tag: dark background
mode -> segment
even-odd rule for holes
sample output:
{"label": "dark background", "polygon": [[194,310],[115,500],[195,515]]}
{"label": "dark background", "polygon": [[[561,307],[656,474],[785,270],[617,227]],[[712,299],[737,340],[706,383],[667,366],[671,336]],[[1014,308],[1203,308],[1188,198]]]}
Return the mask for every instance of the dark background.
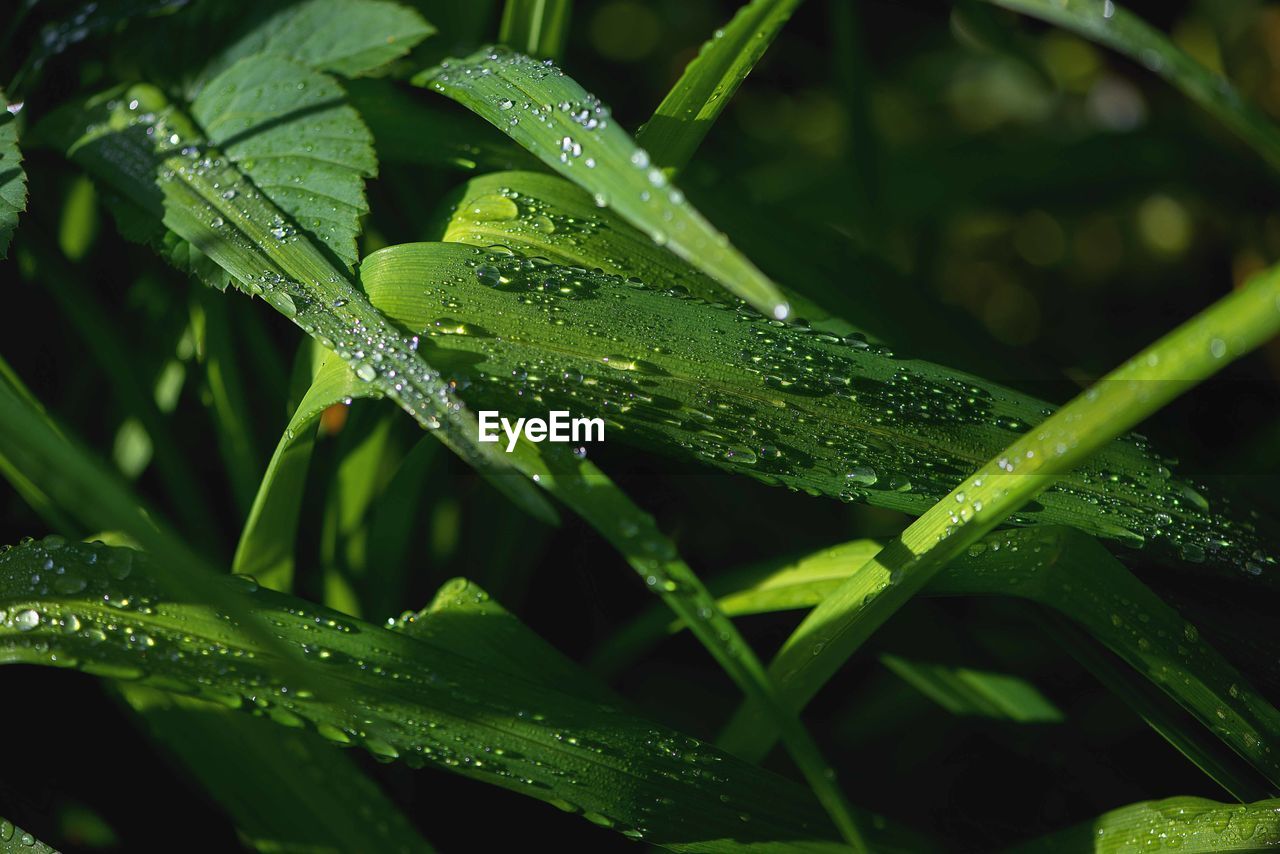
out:
{"label": "dark background", "polygon": [[[918,0],[808,0],[716,124],[681,183],[688,195],[766,269],[796,259],[823,273],[813,287],[839,305],[841,289],[875,289],[908,325],[899,349],[973,371],[1058,402],[1280,256],[1277,180],[1258,156],[1148,70],[1067,34],[982,5],[1008,44],[999,45],[947,3]],[[1134,801],[1186,794],[1224,800],[1228,797],[1039,631],[1040,616],[1024,605],[992,600],[921,600],[900,613],[818,698],[806,714],[852,801],[977,851],[1032,837]],[[92,677],[44,668],[12,667],[3,671],[6,745],[0,776],[0,813],[67,851],[114,844],[121,850],[236,849],[235,833],[217,806],[147,741],[130,716]],[[0,351],[53,413],[105,457],[118,459],[123,411],[50,292],[15,272],[25,253],[56,246],[157,374],[179,345],[170,332],[193,287],[144,248],[125,242],[92,200],[55,155],[28,154],[32,203],[4,267]],[[399,609],[422,607],[444,579],[471,576],[558,648],[579,660],[650,601],[641,584],[606,543],[571,517],[556,531],[520,515],[454,461],[436,453],[417,523],[422,536],[404,554]],[[899,530],[906,518],[779,490],[607,444],[596,459],[661,524],[704,578],[741,564]],[[705,0],[577,2],[564,67],[632,130],[644,121],[705,38],[730,18],[735,4]],[[1143,428],[1162,451],[1274,514],[1280,440],[1279,349],[1274,345],[1172,405]],[[631,842],[532,800],[439,771],[377,765],[359,758],[442,851],[519,847],[544,839],[569,849],[621,850]],[[1265,2],[1161,2],[1124,4],[1237,82],[1249,100],[1280,116],[1280,7]],[[1067,714],[1063,725],[1015,725],[951,716],[877,663],[878,651],[1025,676]],[[695,642],[682,635],[627,672],[617,686],[651,717],[710,738],[734,708],[738,693]],[[246,336],[266,341],[274,362],[247,348],[263,464],[287,417],[273,390],[287,372],[300,332],[260,304],[229,295],[229,309]],[[387,167],[371,185],[367,246],[424,238],[416,211],[465,179],[465,175]],[[186,383],[173,417],[220,513],[199,534],[216,560],[228,561],[240,527],[196,380]],[[36,111],[103,70],[108,43],[98,39],[53,60],[27,102]],[[326,488],[342,442],[338,429],[319,443],[300,543],[305,593]],[[7,487],[0,487],[2,542],[48,532]],[[793,614],[748,618],[743,627],[761,655],[770,655],[798,621]],[[466,49],[497,34],[496,7],[473,41],[458,31],[437,36],[438,50]],[[1125,554],[1144,578],[1161,578],[1146,554]],[[764,258],[760,232],[776,240],[782,259]],[[418,434],[403,418],[396,435],[407,448]],[[1240,607],[1264,620],[1271,603],[1254,600]],[[138,490],[155,495],[154,473],[137,474]],[[1176,582],[1188,600],[1203,593],[1194,580]],[[18,320],[49,317],[57,333]],[[786,757],[775,752],[770,766],[793,774]],[[348,425],[379,406],[357,403]],[[1276,695],[1269,670],[1256,675]]]}

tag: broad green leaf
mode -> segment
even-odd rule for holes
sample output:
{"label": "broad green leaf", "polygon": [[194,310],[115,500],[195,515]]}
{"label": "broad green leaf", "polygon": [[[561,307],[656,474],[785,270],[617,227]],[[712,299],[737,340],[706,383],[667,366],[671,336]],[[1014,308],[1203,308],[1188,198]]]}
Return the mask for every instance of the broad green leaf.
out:
{"label": "broad green leaf", "polygon": [[[169,596],[156,579],[158,569],[145,554],[98,545],[45,542],[18,546],[0,555],[0,602],[6,614],[0,633],[0,661],[71,665],[92,673],[191,694],[233,708],[251,710],[284,726],[309,726],[338,744],[357,744],[378,757],[433,765],[562,806],[627,834],[675,850],[705,851],[840,850],[827,840],[822,814],[805,792],[784,780],[609,704],[576,695],[568,683],[550,687],[504,671],[495,671],[467,655],[467,650],[426,635],[380,628],[282,594],[260,589],[243,593],[280,645],[299,647],[309,660],[308,670],[321,669],[353,686],[349,709],[299,690],[278,675],[279,657],[207,604]],[[889,840],[876,838],[876,851],[896,848]],[[233,579],[217,579],[221,585],[241,588]],[[32,586],[33,571],[45,579]],[[52,559],[55,570],[40,569]]]}
{"label": "broad green leaf", "polygon": [[242,290],[258,295],[350,365],[356,376],[393,400],[503,490],[528,506],[546,503],[522,478],[508,474],[509,464],[495,447],[477,442],[475,420],[435,370],[416,352],[416,339],[404,335],[380,314],[316,245],[289,226],[279,208],[195,131],[188,120],[151,87],[138,86],[123,95],[111,93],[61,115],[48,132],[53,139],[61,139],[71,157],[118,191],[129,195],[134,204],[228,271]]}
{"label": "broad green leaf", "polygon": [[656,165],[677,172],[685,167],[700,143],[743,81],[763,55],[801,0],[751,0],[743,5],[724,28],[716,30],[659,105],[652,117],[637,134],[637,142],[647,150]]}
{"label": "broad green leaf", "polygon": [[1066,4],[1054,0],[984,0],[996,5],[1028,15],[1068,29],[1126,55],[1167,80],[1239,136],[1274,167],[1280,168],[1280,129],[1262,112],[1245,101],[1227,79],[1207,69],[1174,44],[1163,34],[1130,12],[1118,0],[1074,0]]}
{"label": "broad green leaf", "polygon": [[[478,176],[466,182],[448,202],[449,215],[440,239],[486,248],[501,245],[528,257],[542,257],[559,264],[594,269],[629,278],[634,277],[652,285],[681,290],[708,301],[725,301],[728,297],[714,280],[688,263],[661,248],[611,210],[598,208],[588,192],[559,176],[539,172],[506,171]],[[851,325],[830,317],[828,313],[803,297],[789,292],[784,294],[798,318],[820,322],[824,329],[845,334],[855,331]]]}
{"label": "broad green leaf", "polygon": [[[922,514],[983,461],[1041,422],[1052,406],[990,383],[923,362],[900,359],[863,341],[770,322],[731,306],[711,304],[625,279],[454,244],[411,244],[384,249],[364,260],[361,280],[382,311],[421,337],[423,352],[465,388],[470,404],[513,414],[561,409],[604,416],[608,438],[700,461],[788,488]],[[1138,437],[1113,442],[1017,517],[1023,523],[1064,524],[1134,545],[1146,543],[1251,581],[1255,569],[1269,584],[1270,548],[1249,522],[1233,519],[1224,501],[1170,475],[1163,461]],[[1176,384],[1149,383],[1168,391]]]}
{"label": "broad green leaf", "polygon": [[266,54],[293,60],[310,68],[350,77],[374,74],[391,62],[403,56],[435,30],[417,11],[399,3],[386,0],[308,0],[291,5],[255,27],[212,62],[205,77],[211,77],[247,57]]}
{"label": "broad green leaf", "polygon": [[345,103],[345,93],[331,77],[275,55],[254,55],[241,60],[211,80],[192,104],[192,114],[207,135],[286,216],[269,226],[277,239],[295,231],[295,223],[327,246],[349,269],[358,258],[355,240],[360,230],[360,218],[368,211],[363,180],[376,174],[377,166],[371,135],[354,109]]}
{"label": "broad green leaf", "polygon": [[[6,259],[9,244],[16,229],[19,215],[27,206],[26,176],[22,164],[22,155],[18,145],[18,139],[16,115],[7,109],[0,110],[0,260]],[[8,100],[0,89],[0,107],[8,107]]]}
{"label": "broad green leaf", "polygon": [[450,60],[417,76],[413,81],[455,99],[496,126],[554,169],[591,193],[598,207],[609,207],[652,238],[654,243],[665,246],[770,317],[785,319],[791,311],[777,287],[702,217],[616,122],[604,105],[556,67],[501,47],[488,47],[464,59]]}
{"label": "broad green leaf", "polygon": [[538,58],[558,59],[562,53],[568,33],[573,0],[506,0],[500,24],[499,41],[510,48]]}
{"label": "broad green leaf", "polygon": [[1214,854],[1231,851],[1257,852],[1280,847],[1280,798],[1247,804],[1224,804],[1201,798],[1182,796],[1133,804],[1107,812],[1092,821],[1011,849],[1022,854],[1064,854],[1087,851],[1097,854],[1118,854],[1165,849],[1194,854]]}
{"label": "broad green leaf", "polygon": [[58,854],[55,849],[38,840],[34,835],[17,826],[12,822],[0,816],[0,850],[8,854],[15,852],[26,852],[26,854]]}
{"label": "broad green leaf", "polygon": [[[1018,509],[1115,438],[1203,379],[1280,333],[1280,268],[1256,276],[1245,287],[1222,299],[1142,351],[987,462],[917,520],[811,612],[783,646],[769,668],[772,676],[795,708],[800,709],[876,629],[957,556]],[[1261,553],[1244,565],[1263,568]]]}
{"label": "broad green leaf", "polygon": [[154,741],[187,766],[206,791],[229,814],[238,831],[258,852],[347,851],[428,852],[432,850],[400,811],[348,756],[310,730],[280,727],[268,718],[245,715],[221,704],[161,691],[135,682],[119,682],[119,691],[141,717]]}
{"label": "broad green leaf", "polygon": [[1061,711],[1034,686],[1025,680],[1005,674],[912,661],[899,656],[885,654],[879,659],[887,668],[953,715],[982,717],[1024,723],[1060,722],[1064,719]]}

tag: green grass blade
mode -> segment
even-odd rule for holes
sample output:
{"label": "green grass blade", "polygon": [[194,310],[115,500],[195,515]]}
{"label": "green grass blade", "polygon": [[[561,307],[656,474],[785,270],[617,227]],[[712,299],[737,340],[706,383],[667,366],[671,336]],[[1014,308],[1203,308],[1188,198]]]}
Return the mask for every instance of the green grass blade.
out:
{"label": "green grass blade", "polygon": [[38,840],[34,835],[17,826],[13,822],[0,817],[0,850],[7,854],[18,852],[25,854],[58,854],[55,849]]}
{"label": "green grass blade", "polygon": [[1056,723],[1064,720],[1061,711],[1034,686],[1025,680],[1010,675],[913,661],[894,655],[885,654],[879,659],[891,671],[949,712],[955,715],[980,717],[1023,723]]}
{"label": "green grass blade", "polygon": [[[547,408],[604,414],[611,438],[813,493],[921,515],[947,494],[958,480],[1044,419],[1048,404],[982,380],[922,362],[900,359],[862,341],[767,321],[729,306],[706,304],[632,281],[454,244],[413,244],[384,250],[365,259],[366,272],[388,259],[414,258],[382,296],[381,309],[420,337],[434,364],[469,385],[465,395],[472,405],[507,412],[527,412],[531,398]],[[1252,554],[1273,551],[1249,520],[1239,520],[1225,500],[1170,475],[1164,461],[1136,437],[1112,443],[1014,520],[1027,524],[1064,524],[1134,545],[1148,543],[1162,555],[1179,555],[1243,582],[1274,583],[1268,572],[1256,579],[1242,568],[1269,565]]]}
{"label": "green grass blade", "polygon": [[151,737],[188,768],[212,799],[227,810],[239,833],[259,852],[375,850],[426,854],[432,850],[406,817],[346,754],[309,730],[282,727],[267,718],[252,717],[214,703],[161,691],[131,682],[119,682],[117,688],[142,719]]}
{"label": "green grass blade", "polygon": [[[796,717],[783,713],[772,698],[773,690],[757,658],[729,620],[721,614],[697,575],[680,559],[672,543],[661,534],[652,518],[637,507],[598,469],[558,445],[539,452],[531,443],[521,442],[511,456],[519,470],[570,507],[615,546],[652,591],[658,594],[676,613],[689,621],[693,632],[744,693],[778,712],[774,720],[802,772],[846,838],[855,848],[862,848],[860,833],[843,798],[817,748]],[[431,289],[423,283],[440,280],[437,265],[442,258],[475,258],[476,250],[444,244],[411,244],[386,248],[365,259],[360,272],[365,291],[407,328],[423,328],[434,309]],[[474,271],[464,265],[466,278],[474,279]]]}
{"label": "green grass blade", "polygon": [[[1063,474],[1087,459],[1091,454],[1189,388],[1280,332],[1280,269],[1256,276],[1246,287],[1222,299],[1129,360],[984,465],[916,521],[865,566],[865,570],[836,590],[810,613],[777,654],[769,670],[794,708],[801,708],[876,629],[914,595],[949,562]],[[874,588],[865,588],[869,578],[874,578]]]}
{"label": "green grass blade", "polygon": [[408,53],[414,46],[435,32],[435,28],[410,6],[386,0],[307,0],[284,9],[254,28],[224,51],[211,63],[202,76],[206,81],[248,56],[265,55],[287,58],[313,69],[353,77],[377,73],[388,64]]}
{"label": "green grass blade", "polygon": [[1096,854],[1117,854],[1162,848],[1197,854],[1237,851],[1256,852],[1280,847],[1280,799],[1247,804],[1224,804],[1201,798],[1183,796],[1138,803],[1112,810],[1089,822],[1014,848],[1014,852],[1045,854],[1090,851]]}
{"label": "green grass blade", "polygon": [[1130,12],[1115,0],[1075,0],[1069,3],[1060,3],[1055,0],[985,0],[995,4],[1065,28],[1126,55],[1167,80],[1240,137],[1274,167],[1280,168],[1280,129],[1260,110],[1245,101],[1227,79],[1207,69],[1174,44],[1163,34]]}
{"label": "green grass blade", "polygon": [[[25,210],[27,201],[26,174],[22,165],[22,155],[19,148],[16,116],[5,108],[0,114],[0,260],[6,258],[10,242],[18,223],[19,214]],[[0,107],[8,108],[8,100],[0,89]]]}
{"label": "green grass blade", "polygon": [[500,475],[510,466],[495,446],[477,443],[475,419],[416,350],[416,342],[390,325],[319,248],[286,222],[283,213],[240,172],[202,139],[188,120],[151,87],[138,86],[126,93],[110,93],[60,117],[49,134],[64,141],[72,158],[131,199],[135,205],[216,262],[248,293],[259,296],[351,365],[357,377],[394,401],[465,460],[526,506],[550,508],[521,478]]}
{"label": "green grass blade", "polygon": [[[554,263],[603,271],[628,278],[635,277],[651,285],[680,290],[709,301],[725,302],[727,295],[713,279],[679,257],[667,252],[613,211],[597,207],[589,193],[562,177],[541,172],[504,171],[475,177],[464,184],[447,202],[448,220],[439,230],[440,240],[487,248],[502,245],[521,255],[546,258]],[[789,291],[783,294],[796,315],[839,334],[850,334],[854,328],[804,297]]]}
{"label": "green grass blade", "polygon": [[764,54],[783,25],[788,21],[801,0],[751,0],[740,7],[728,24],[703,45],[697,55],[658,106],[654,114],[637,134],[637,142],[647,150],[654,163],[677,173],[685,167],[709,130],[748,74]]}
{"label": "green grass blade", "polygon": [[562,55],[569,28],[572,9],[572,0],[506,0],[503,10],[498,39],[502,44],[528,55],[544,59],[558,59]]}
{"label": "green grass blade", "polygon": [[660,244],[697,267],[769,317],[785,319],[791,311],[777,287],[702,217],[650,162],[650,158],[612,118],[607,108],[559,69],[501,47],[489,47],[462,59],[450,60],[417,76],[413,81],[455,99],[496,126],[552,168],[589,191],[599,207],[609,207]]}
{"label": "green grass blade", "polygon": [[[318,417],[319,408],[300,421],[294,415],[279,440],[256,491],[253,503],[241,533],[232,564],[232,572],[253,577],[260,583],[272,589],[287,592],[292,589],[295,560],[295,542],[300,512],[315,439],[314,419]],[[301,405],[312,385],[320,364],[309,339],[300,350],[291,384],[291,399],[296,407]]]}
{"label": "green grass blade", "polygon": [[[630,835],[676,850],[838,850],[824,840],[822,814],[805,792],[786,781],[616,707],[577,696],[568,683],[551,688],[505,673],[498,679],[454,644],[374,626],[264,588],[243,593],[281,645],[300,646],[310,660],[307,670],[321,668],[352,686],[352,711],[302,691],[278,674],[279,658],[205,603],[171,596],[157,583],[158,568],[145,554],[103,546],[60,542],[26,544],[0,554],[0,602],[7,616],[0,630],[0,661],[72,665],[91,673],[192,694],[232,708],[252,709],[284,726],[308,725],[335,742],[357,744],[377,756],[430,764],[578,811]],[[73,593],[59,593],[51,581],[31,586],[33,570],[64,580],[61,589],[84,586]],[[242,589],[234,579],[218,578],[219,586]],[[50,559],[64,572],[40,570]],[[715,775],[684,773],[714,767]]]}

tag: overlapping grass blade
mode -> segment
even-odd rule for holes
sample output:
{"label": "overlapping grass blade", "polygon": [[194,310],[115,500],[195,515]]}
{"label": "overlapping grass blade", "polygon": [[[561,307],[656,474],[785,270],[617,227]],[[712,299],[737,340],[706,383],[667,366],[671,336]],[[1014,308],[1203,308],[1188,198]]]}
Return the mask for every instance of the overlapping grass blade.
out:
{"label": "overlapping grass blade", "polygon": [[751,0],[740,7],[728,24],[705,43],[657,108],[654,114],[637,134],[637,142],[647,150],[654,163],[676,173],[686,166],[704,137],[743,81],[763,55],[801,0]]}
{"label": "overlapping grass blade", "polygon": [[1280,845],[1280,799],[1246,804],[1224,804],[1201,798],[1183,796],[1138,803],[1112,810],[1076,827],[1035,840],[1011,850],[1020,854],[1065,854],[1087,850],[1100,854],[1116,854],[1160,848],[1173,849],[1190,854],[1215,854],[1219,852],[1272,850]]}
{"label": "overlapping grass blade", "polygon": [[[731,306],[711,304],[617,277],[454,244],[415,244],[392,247],[366,258],[362,273],[367,290],[378,289],[379,308],[421,338],[423,351],[465,390],[470,403],[507,412],[527,412],[530,406],[604,414],[611,439],[630,442],[807,492],[922,514],[990,456],[1040,423],[1051,406],[965,374],[895,356],[860,340],[767,321]],[[1169,474],[1166,463],[1135,436],[1112,443],[1016,518],[1023,523],[1065,524],[1134,545],[1148,543],[1241,580],[1273,583],[1267,544],[1248,520],[1235,520],[1225,501]]]}
{"label": "overlapping grass blade", "polygon": [[1235,133],[1274,167],[1280,168],[1280,129],[1257,108],[1247,103],[1227,79],[1207,69],[1173,43],[1163,34],[1126,9],[1116,0],[1075,0],[1067,4],[1054,0],[984,0],[989,2],[1063,27],[1124,54],[1167,80]]}
{"label": "overlapping grass blade", "polygon": [[510,467],[494,446],[477,443],[475,420],[436,372],[416,353],[416,342],[395,329],[308,238],[288,223],[281,211],[214,148],[154,88],[138,86],[126,93],[110,92],[52,122],[50,135],[63,141],[73,159],[124,195],[139,209],[218,264],[246,292],[259,296],[351,365],[356,376],[389,397],[499,487],[528,507],[545,507],[545,501],[520,478],[500,474]]}
{"label": "overlapping grass blade", "polygon": [[[1266,747],[1280,741],[1280,713],[1182,617],[1091,538],[1071,529],[1047,527],[993,533],[977,541],[928,583],[921,593],[942,596],[996,596],[1022,598],[1062,615],[1095,642],[1107,648],[1194,717],[1198,731],[1190,734],[1155,727],[1195,761],[1194,746],[1205,729],[1256,769],[1256,773],[1210,772],[1234,794],[1252,798],[1264,797],[1269,789],[1258,780],[1268,779],[1280,791],[1280,763]],[[887,581],[870,560],[882,550],[877,541],[857,539],[789,562],[775,561],[724,575],[713,586],[720,608],[731,617],[780,611],[812,609],[843,588],[872,597]],[[620,629],[595,655],[591,669],[607,675],[616,673],[681,624],[654,608]],[[745,758],[760,758],[772,741],[758,720],[742,714],[725,732],[722,745]]]}
{"label": "overlapping grass blade", "polygon": [[1063,720],[1062,712],[1033,685],[1025,680],[1010,675],[910,660],[897,655],[885,654],[879,659],[891,671],[952,714],[1023,723],[1057,723]]}
{"label": "overlapping grass blade", "polygon": [[[1280,332],[1280,269],[1257,275],[1247,286],[1211,306],[1135,356],[978,469],[816,607],[782,647],[769,670],[795,709],[801,708],[877,628],[922,588],[949,562],[1061,476],[1184,391]],[[1270,745],[1255,740],[1252,749]],[[739,720],[754,716],[748,709]],[[753,735],[757,748],[763,739]]]}
{"label": "overlapping grass blade", "polygon": [[505,0],[498,37],[501,43],[530,56],[546,59],[557,59],[561,56],[568,33],[572,8],[572,0]]}
{"label": "overlapping grass blade", "polygon": [[414,82],[451,97],[492,123],[552,168],[590,192],[598,206],[608,206],[645,233],[698,268],[769,317],[787,318],[791,310],[776,286],[704,219],[613,119],[606,107],[558,68],[501,47],[487,47],[463,59],[450,60],[415,77]]}
{"label": "overlapping grass blade", "polygon": [[[5,108],[0,114],[0,260],[7,257],[8,247],[18,223],[19,214],[26,209],[26,175],[22,165],[22,156],[18,143],[17,121],[14,113]],[[9,104],[4,92],[0,89],[0,106],[7,108]]]}
{"label": "overlapping grass blade", "polygon": [[310,730],[282,727],[267,718],[250,716],[217,703],[162,691],[132,682],[119,682],[116,687],[144,721],[151,738],[187,767],[209,795],[227,811],[236,828],[249,845],[262,852],[374,850],[410,854],[426,854],[432,850],[407,818],[347,755]]}
{"label": "overlapping grass blade", "polygon": [[[156,582],[159,569],[146,555],[125,549],[60,541],[28,543],[0,554],[0,596],[6,615],[0,634],[0,661],[72,665],[89,672],[196,695],[229,707],[255,711],[285,726],[309,725],[334,742],[358,744],[378,757],[430,764],[560,805],[634,837],[677,850],[837,850],[824,840],[824,817],[807,794],[785,780],[735,760],[703,744],[594,699],[580,697],[562,680],[553,688],[505,670],[495,672],[429,631],[386,630],[273,591],[249,588],[230,578],[218,582],[243,591],[255,614],[270,625],[277,644],[301,649],[310,663],[351,685],[355,715],[279,676],[279,657],[205,602],[172,595]],[[877,850],[896,847],[877,838]]]}

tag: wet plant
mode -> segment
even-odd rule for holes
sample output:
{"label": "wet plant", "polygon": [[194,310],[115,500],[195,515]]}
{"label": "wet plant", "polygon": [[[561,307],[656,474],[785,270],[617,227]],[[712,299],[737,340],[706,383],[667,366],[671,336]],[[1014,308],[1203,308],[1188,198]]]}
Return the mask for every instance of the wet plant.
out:
{"label": "wet plant", "polygon": [[[1276,634],[1280,303],[1280,242],[1269,207],[1280,148],[1268,86],[1280,79],[1239,34],[1275,18],[1255,8],[1180,9],[1166,28],[1111,0],[962,0],[953,6],[753,0],[742,5],[556,2],[106,0],[93,3],[28,1],[1,22],[0,233],[9,304],[0,351],[0,469],[8,483],[0,567],[0,649],[13,750],[0,794],[4,850],[154,849],[201,822],[214,848],[271,851],[430,851],[543,843],[595,851],[638,843],[681,851],[1256,850],[1280,846],[1280,634]],[[131,800],[78,769],[132,766]],[[538,435],[571,417],[600,426],[591,440]],[[481,426],[508,418],[539,426],[492,442]],[[650,59],[652,102],[625,80]],[[904,55],[879,34],[928,33]]]}

